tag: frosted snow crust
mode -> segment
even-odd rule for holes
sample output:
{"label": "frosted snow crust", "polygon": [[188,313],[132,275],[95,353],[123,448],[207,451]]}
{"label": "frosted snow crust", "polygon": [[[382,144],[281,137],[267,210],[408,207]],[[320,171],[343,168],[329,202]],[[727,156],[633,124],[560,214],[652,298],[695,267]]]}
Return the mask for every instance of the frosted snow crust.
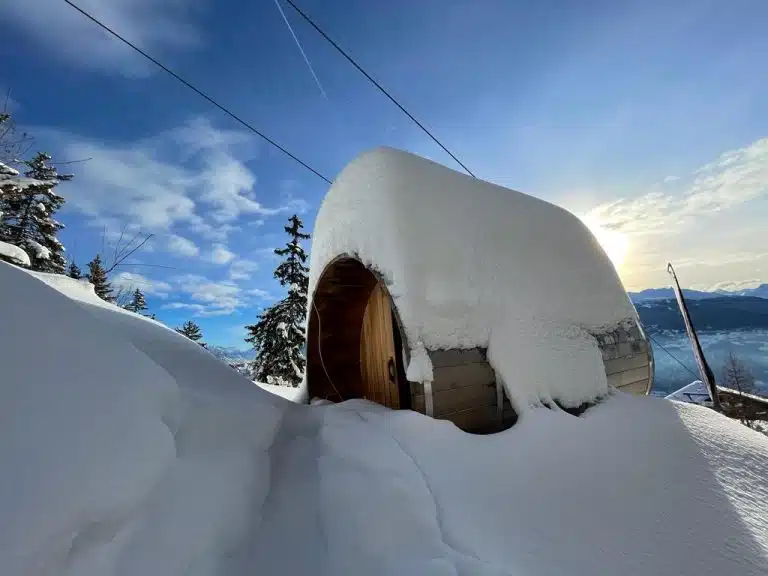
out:
{"label": "frosted snow crust", "polygon": [[0,345],[0,572],[5,576],[124,576],[140,574],[171,576],[260,576],[361,574],[455,576],[593,574],[708,576],[722,575],[765,576],[768,563],[768,438],[702,407],[615,393],[577,419],[559,410],[533,409],[511,429],[493,436],[470,436],[451,424],[408,411],[393,411],[361,400],[332,405],[300,406],[263,391],[196,344],[155,322],[88,300],[88,286],[68,279],[57,282],[0,262],[0,285],[11,297],[0,299],[4,334],[14,334]]}
{"label": "frosted snow crust", "polygon": [[[566,210],[527,195],[472,178],[422,158],[390,148],[378,148],[357,158],[339,174],[322,204],[315,224],[311,256],[309,294],[313,294],[324,268],[335,258],[350,254],[385,277],[413,353],[418,342],[428,350],[488,347],[490,362],[504,382],[511,400],[518,411],[552,397],[573,406],[606,394],[608,386],[599,349],[588,331],[607,329],[637,315],[608,257],[583,223]],[[430,372],[420,365],[418,372]]]}

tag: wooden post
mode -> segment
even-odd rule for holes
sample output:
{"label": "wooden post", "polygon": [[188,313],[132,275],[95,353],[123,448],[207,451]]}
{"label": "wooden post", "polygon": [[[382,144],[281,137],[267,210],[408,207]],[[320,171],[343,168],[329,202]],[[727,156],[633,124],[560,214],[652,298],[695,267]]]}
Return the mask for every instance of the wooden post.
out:
{"label": "wooden post", "polygon": [[434,417],[434,407],[432,385],[432,381],[424,381],[423,384],[425,400],[425,412],[427,416]]}

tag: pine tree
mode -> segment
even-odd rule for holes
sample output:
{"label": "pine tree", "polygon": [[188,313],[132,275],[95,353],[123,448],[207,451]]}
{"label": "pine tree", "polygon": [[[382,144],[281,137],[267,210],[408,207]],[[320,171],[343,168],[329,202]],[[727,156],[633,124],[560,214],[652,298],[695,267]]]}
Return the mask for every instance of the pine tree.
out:
{"label": "pine tree", "polygon": [[174,329],[179,333],[185,336],[191,340],[197,342],[202,339],[202,333],[200,327],[195,322],[191,321],[187,321],[179,328]]}
{"label": "pine tree", "polygon": [[102,264],[101,259],[98,253],[95,258],[88,263],[89,273],[85,276],[94,286],[95,293],[102,299],[108,302],[114,302],[113,290],[107,276],[107,274]]}
{"label": "pine tree", "polygon": [[144,295],[139,288],[135,288],[131,302],[125,306],[125,309],[133,312],[139,314],[145,310],[147,310],[147,308]]}
{"label": "pine tree", "polygon": [[67,275],[71,278],[76,279],[82,279],[82,273],[81,271],[74,261],[72,261],[69,266],[67,271]]}
{"label": "pine tree", "polygon": [[253,376],[257,381],[296,386],[301,382],[305,366],[303,351],[306,338],[304,325],[306,313],[309,269],[306,265],[307,256],[299,242],[308,239],[310,235],[301,232],[304,223],[294,214],[289,220],[290,225],[284,228],[291,238],[284,248],[274,250],[276,254],[285,258],[275,270],[274,275],[281,285],[288,288],[288,295],[281,301],[263,311],[255,325],[245,326],[250,335],[244,340],[252,344],[258,354],[253,365]]}
{"label": "pine tree", "polygon": [[64,247],[57,238],[57,233],[65,227],[52,217],[66,201],[53,190],[62,181],[71,180],[72,176],[58,174],[56,168],[48,164],[51,157],[44,153],[37,153],[33,159],[24,163],[28,169],[24,174],[26,178],[31,179],[33,183],[26,182],[23,189],[14,194],[5,194],[0,197],[0,240],[19,247],[29,253],[31,261],[31,269],[45,272],[64,273],[66,262],[63,255]]}

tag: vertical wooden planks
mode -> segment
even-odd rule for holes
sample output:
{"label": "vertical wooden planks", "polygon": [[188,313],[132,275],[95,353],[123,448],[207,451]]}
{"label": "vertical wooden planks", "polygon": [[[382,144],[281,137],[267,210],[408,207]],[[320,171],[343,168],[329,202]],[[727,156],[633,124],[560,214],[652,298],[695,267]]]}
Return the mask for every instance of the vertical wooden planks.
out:
{"label": "vertical wooden planks", "polygon": [[[392,318],[389,297],[384,287],[379,282],[373,289],[364,314],[362,332],[360,352],[361,362],[361,376],[366,398],[386,406],[397,409],[400,405],[398,388]],[[390,370],[392,370],[394,378],[390,379]],[[393,362],[390,369],[390,358]]]}

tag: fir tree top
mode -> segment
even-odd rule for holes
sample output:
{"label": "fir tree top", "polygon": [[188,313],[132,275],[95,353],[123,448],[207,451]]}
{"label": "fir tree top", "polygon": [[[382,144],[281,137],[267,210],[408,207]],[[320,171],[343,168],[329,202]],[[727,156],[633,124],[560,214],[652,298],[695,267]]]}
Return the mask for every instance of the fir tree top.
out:
{"label": "fir tree top", "polygon": [[139,288],[136,288],[133,294],[131,302],[124,308],[135,313],[140,313],[147,309],[145,298],[143,294]]}
{"label": "fir tree top", "polygon": [[300,244],[300,240],[307,239],[311,236],[301,232],[303,224],[296,214],[289,219],[290,225],[283,228],[292,237],[284,248],[275,249],[275,254],[288,257],[275,269],[274,275],[281,285],[289,287],[289,298],[291,293],[296,292],[305,296],[308,289],[308,275],[309,269],[305,264],[308,256]]}
{"label": "fir tree top", "polygon": [[179,328],[174,329],[179,333],[196,342],[202,338],[202,334],[201,329],[195,322],[191,321],[187,321]]}
{"label": "fir tree top", "polygon": [[71,278],[76,279],[82,279],[82,272],[73,260],[68,267],[67,275]]}
{"label": "fir tree top", "polygon": [[102,264],[101,259],[98,253],[95,258],[90,262],[88,263],[89,273],[85,276],[94,286],[95,293],[102,299],[108,302],[112,302],[114,299],[112,288],[108,280],[107,274]]}

